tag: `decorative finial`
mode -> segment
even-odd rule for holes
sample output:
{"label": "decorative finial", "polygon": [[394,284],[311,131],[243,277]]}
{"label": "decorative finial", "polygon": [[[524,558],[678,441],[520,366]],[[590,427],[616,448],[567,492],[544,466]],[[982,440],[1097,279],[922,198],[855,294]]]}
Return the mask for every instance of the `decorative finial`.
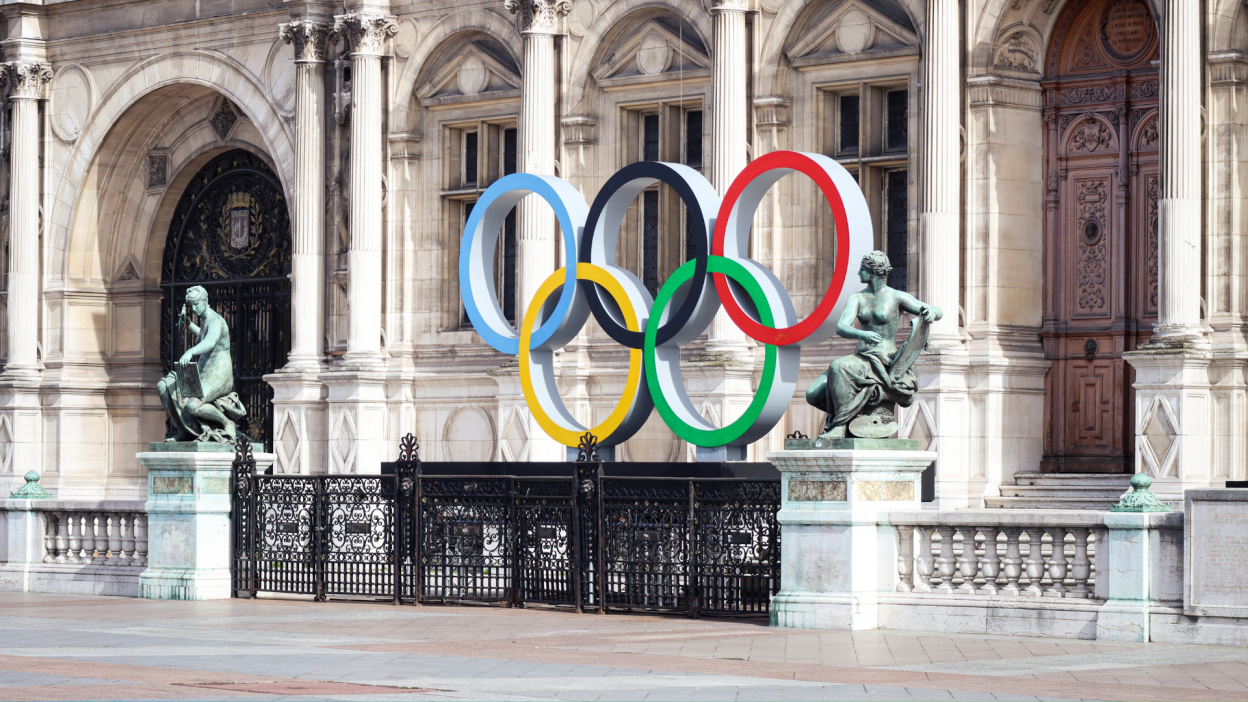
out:
{"label": "decorative finial", "polygon": [[53,499],[55,496],[42,487],[39,483],[40,474],[33,470],[26,473],[24,477],[26,484],[21,487],[10,495],[10,499]]}
{"label": "decorative finial", "polygon": [[597,451],[598,445],[598,438],[590,432],[586,432],[581,438],[578,447],[578,453],[576,462],[580,463],[587,462],[596,462],[600,461]]}
{"label": "decorative finial", "polygon": [[1138,473],[1131,478],[1130,483],[1133,491],[1123,495],[1119,502],[1111,507],[1111,512],[1170,512],[1170,508],[1159,500],[1149,489],[1152,482],[1151,478],[1143,473]]}
{"label": "decorative finial", "polygon": [[418,439],[410,432],[400,440],[400,451],[398,460],[401,462],[415,462],[420,460],[419,455],[419,448]]}
{"label": "decorative finial", "polygon": [[254,460],[253,451],[249,438],[244,432],[239,432],[236,438],[236,451],[235,462],[245,462]]}
{"label": "decorative finial", "polygon": [[810,438],[805,435],[799,430],[795,430],[794,432],[786,436],[787,439],[805,439]]}

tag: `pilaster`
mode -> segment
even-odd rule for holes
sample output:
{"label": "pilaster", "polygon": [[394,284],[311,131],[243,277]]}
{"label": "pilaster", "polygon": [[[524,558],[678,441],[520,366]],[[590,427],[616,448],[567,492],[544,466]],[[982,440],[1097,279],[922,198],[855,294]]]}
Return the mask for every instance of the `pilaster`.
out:
{"label": "pilaster", "polygon": [[927,0],[927,25],[920,122],[923,148],[919,180],[922,190],[920,222],[922,255],[920,281],[923,301],[942,308],[944,317],[931,325],[932,346],[956,345],[959,341],[958,324],[960,301],[961,243],[961,181],[960,136],[961,81],[959,58],[959,10],[957,0]]}
{"label": "pilaster", "polygon": [[327,388],[327,415],[326,452],[328,459],[328,474],[374,474],[379,472],[381,462],[389,460],[386,442],[386,374],[380,370],[345,369],[322,373],[318,376]]}
{"label": "pilaster", "polygon": [[[919,385],[914,403],[908,410],[902,426],[912,428],[908,436],[912,438],[919,434],[913,428],[915,422],[924,421],[930,440],[927,449],[938,454],[935,463],[935,497],[941,509],[953,509],[981,507],[987,477],[974,471],[972,398],[968,382],[969,354],[961,347],[938,348],[920,355],[915,364]],[[915,412],[920,415],[910,419]]]}
{"label": "pilaster", "polygon": [[45,475],[43,467],[43,414],[41,404],[39,379],[15,375],[7,377],[0,376],[0,494],[7,495],[18,488],[23,482],[22,475],[32,470],[41,474],[47,484],[52,484],[54,476]]}

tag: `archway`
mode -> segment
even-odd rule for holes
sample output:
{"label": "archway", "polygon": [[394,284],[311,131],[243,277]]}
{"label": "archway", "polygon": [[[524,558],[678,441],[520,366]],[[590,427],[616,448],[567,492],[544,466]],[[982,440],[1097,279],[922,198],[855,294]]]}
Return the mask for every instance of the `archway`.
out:
{"label": "archway", "polygon": [[161,359],[166,372],[193,342],[188,332],[175,334],[177,316],[190,286],[203,286],[208,292],[210,305],[227,320],[230,329],[236,391],[247,410],[249,434],[272,451],[273,432],[272,389],[262,378],[284,365],[290,348],[291,246],[290,220],[284,192],[276,175],[258,155],[236,148],[213,158],[196,173],[180,197],[169,227],[161,268]]}
{"label": "archway", "polygon": [[1084,0],[1066,5],[1053,31],[1045,69],[1047,138],[1046,259],[1045,320],[1041,335],[1052,366],[1046,380],[1046,433],[1042,470],[1049,472],[1106,473],[1128,472],[1134,464],[1133,377],[1121,354],[1145,342],[1156,319],[1158,267],[1156,221],[1158,190],[1157,72],[1153,65],[1159,54],[1157,25],[1147,0]]}

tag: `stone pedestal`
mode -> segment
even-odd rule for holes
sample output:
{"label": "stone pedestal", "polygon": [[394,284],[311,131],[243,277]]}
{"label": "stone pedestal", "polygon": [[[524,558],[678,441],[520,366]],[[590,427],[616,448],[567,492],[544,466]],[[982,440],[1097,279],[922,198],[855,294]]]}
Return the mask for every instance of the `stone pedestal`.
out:
{"label": "stone pedestal", "polygon": [[[135,455],[148,472],[149,498],[145,506],[148,520],[148,567],[140,576],[138,594],[142,598],[193,600],[230,598],[231,594],[230,486],[235,447],[217,443],[154,443],[150,445],[151,451]],[[263,445],[253,444],[257,472],[263,472],[273,463],[274,455],[262,453]]]}
{"label": "stone pedestal", "polygon": [[917,440],[808,439],[786,441],[786,450],[766,454],[782,475],[782,507],[777,518],[781,527],[783,588],[772,600],[771,619],[772,625],[802,628],[850,630],[874,629],[879,626],[879,596],[894,589],[896,541],[886,513],[891,510],[919,510],[921,472],[936,459],[936,453],[917,450]]}
{"label": "stone pedestal", "polygon": [[[1160,601],[1175,601],[1182,593],[1171,591],[1176,583],[1167,583],[1166,573],[1181,567],[1179,550],[1166,543],[1167,534],[1182,534],[1174,527],[1182,525],[1183,513],[1135,512],[1111,512],[1104,517],[1107,530],[1107,600],[1097,611],[1096,640],[1143,642],[1152,641],[1150,609]],[[1098,582],[1103,561],[1098,554]]]}

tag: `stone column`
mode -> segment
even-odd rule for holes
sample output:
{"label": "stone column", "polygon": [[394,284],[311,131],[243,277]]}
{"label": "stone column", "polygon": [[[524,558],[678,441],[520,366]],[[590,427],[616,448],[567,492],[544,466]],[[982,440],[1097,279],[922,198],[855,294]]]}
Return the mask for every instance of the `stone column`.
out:
{"label": "stone column", "polygon": [[12,106],[10,167],[9,256],[7,312],[8,358],[4,376],[37,377],[39,370],[37,353],[39,310],[39,260],[40,137],[38,100],[42,97],[44,86],[54,75],[49,64],[37,62],[17,61],[5,64],[10,100]]}
{"label": "stone column", "polygon": [[1158,205],[1159,266],[1160,270],[1158,323],[1154,329],[1154,339],[1164,342],[1181,342],[1194,340],[1203,336],[1200,324],[1200,294],[1201,203],[1202,189],[1201,104],[1203,87],[1200,42],[1200,6],[1189,0],[1164,0],[1161,37],[1160,150],[1161,196]]}
{"label": "stone column", "polygon": [[384,96],[381,80],[381,60],[387,38],[398,31],[394,19],[384,16],[349,13],[335,17],[334,33],[343,37],[352,57],[352,87],[349,244],[348,261],[348,349],[344,358],[348,365],[356,367],[377,367],[381,364],[382,194],[382,108]]}
{"label": "stone column", "polygon": [[0,489],[15,487],[21,473],[30,470],[43,472],[42,411],[40,399],[40,366],[37,352],[40,298],[40,133],[39,100],[53,73],[49,65],[41,61],[13,61],[3,65],[0,75],[7,83],[12,110],[9,162],[9,253],[7,319],[7,363],[0,377],[0,413],[9,425],[4,430],[9,441],[10,487],[0,477]]}
{"label": "stone column", "polygon": [[945,317],[932,325],[931,336],[935,346],[958,339],[958,320],[960,277],[960,123],[959,12],[957,0],[928,0],[923,74],[921,124],[923,147],[919,184],[922,190],[921,230],[922,236],[921,299],[942,309]]}
{"label": "stone column", "polygon": [[387,458],[385,415],[385,378],[381,354],[382,290],[382,109],[384,94],[381,79],[381,60],[386,39],[397,31],[395,20],[386,16],[349,13],[335,17],[335,34],[342,37],[352,54],[352,85],[349,246],[348,259],[348,348],[344,358],[346,367],[319,375],[327,387],[328,417],[326,438],[329,473],[376,473]]}
{"label": "stone column", "polygon": [[274,427],[273,446],[277,473],[296,474],[323,473],[326,468],[326,389],[317,374],[321,368],[324,337],[325,292],[324,247],[326,106],[325,102],[324,67],[332,24],[303,19],[280,25],[278,34],[283,41],[293,44],[296,66],[295,162],[296,166],[293,227],[294,247],[292,266],[292,345],[285,368],[264,378],[274,389]]}
{"label": "stone column", "polygon": [[[523,52],[521,111],[519,126],[519,171],[539,175],[555,175],[557,77],[555,68],[554,39],[559,16],[567,14],[571,8],[569,0],[504,0],[504,7],[515,16],[524,41]],[[545,279],[557,268],[556,226],[553,211],[542,201],[529,197],[519,204],[517,219],[519,240],[517,246],[518,251],[516,305],[517,324],[523,317],[529,301]]]}
{"label": "stone column", "polygon": [[295,208],[293,220],[294,242],[292,261],[292,339],[287,368],[319,369],[324,332],[324,264],[323,260],[325,195],[325,103],[324,72],[327,39],[332,29],[330,24],[304,20],[280,25],[279,34],[283,41],[294,46],[296,70],[295,161]]}
{"label": "stone column", "polygon": [[[734,179],[747,166],[748,114],[750,100],[747,90],[747,51],[745,18],[746,0],[713,0],[711,11],[713,19],[712,126],[712,152],[711,181],[720,196],[724,196]],[[707,342],[707,356],[734,358],[744,355],[747,338],[721,309],[712,323]]]}

